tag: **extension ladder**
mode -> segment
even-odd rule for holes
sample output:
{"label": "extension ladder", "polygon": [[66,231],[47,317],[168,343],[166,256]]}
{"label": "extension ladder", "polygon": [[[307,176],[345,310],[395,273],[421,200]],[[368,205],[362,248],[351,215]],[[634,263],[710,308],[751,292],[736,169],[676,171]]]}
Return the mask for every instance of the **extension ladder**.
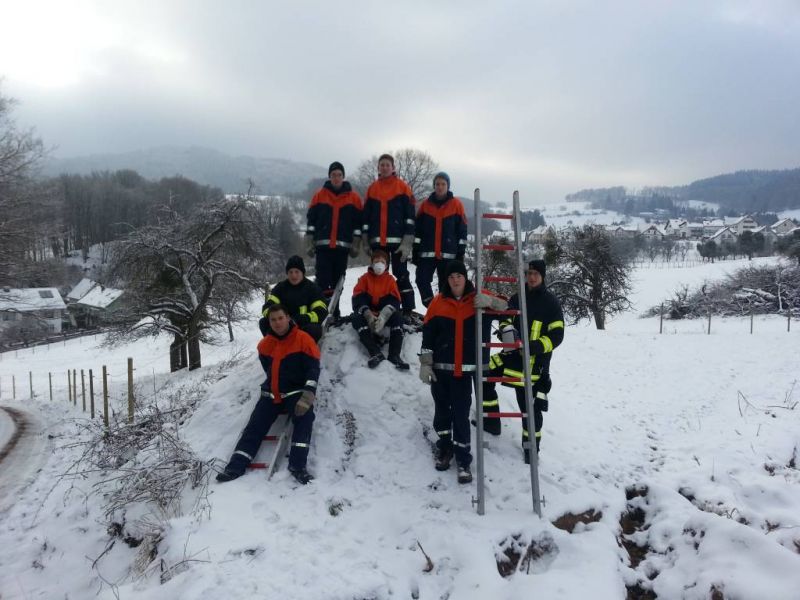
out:
{"label": "extension ladder", "polygon": [[[523,355],[523,379],[525,394],[525,412],[487,412],[485,417],[527,419],[527,429],[531,434],[523,445],[530,453],[530,470],[533,510],[541,518],[541,505],[538,470],[538,453],[535,442],[535,430],[531,381],[528,369],[530,364],[529,331],[527,314],[525,269],[522,248],[523,243],[520,220],[519,191],[513,192],[513,208],[511,214],[482,212],[480,201],[480,190],[476,188],[474,194],[475,218],[475,243],[476,289],[481,291],[484,283],[517,283],[520,309],[499,311],[484,309],[476,309],[476,376],[474,384],[476,391],[477,441],[476,461],[477,465],[477,512],[482,516],[485,512],[485,494],[483,422],[483,382],[504,383],[517,383],[521,378],[485,376],[482,355],[483,348],[519,348]],[[512,343],[484,341],[482,335],[483,315],[494,317],[519,315],[521,327],[519,333],[522,340]],[[482,250],[515,252],[517,265],[517,277],[483,275]],[[513,221],[513,244],[484,244],[482,238],[482,219],[500,219]]]}

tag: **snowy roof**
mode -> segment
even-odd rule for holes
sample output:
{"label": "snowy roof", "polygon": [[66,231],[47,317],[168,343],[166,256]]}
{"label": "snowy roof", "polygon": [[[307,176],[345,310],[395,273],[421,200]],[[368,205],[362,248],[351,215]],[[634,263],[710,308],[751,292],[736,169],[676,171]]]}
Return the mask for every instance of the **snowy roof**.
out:
{"label": "snowy roof", "polygon": [[0,311],[5,310],[15,310],[21,312],[29,312],[41,310],[62,310],[67,308],[57,288],[2,288],[0,291]]}
{"label": "snowy roof", "polygon": [[80,299],[76,304],[93,308],[98,308],[103,309],[109,306],[121,296],[124,292],[120,290],[103,286],[98,284]]}
{"label": "snowy roof", "polygon": [[710,238],[710,239],[714,239],[720,237],[727,233],[726,232],[730,235],[735,235],[735,233],[728,227],[723,227],[723,228],[714,233]]}
{"label": "snowy roof", "polygon": [[88,293],[97,283],[88,278],[83,278],[67,295],[66,297],[68,301],[74,301],[78,300]]}

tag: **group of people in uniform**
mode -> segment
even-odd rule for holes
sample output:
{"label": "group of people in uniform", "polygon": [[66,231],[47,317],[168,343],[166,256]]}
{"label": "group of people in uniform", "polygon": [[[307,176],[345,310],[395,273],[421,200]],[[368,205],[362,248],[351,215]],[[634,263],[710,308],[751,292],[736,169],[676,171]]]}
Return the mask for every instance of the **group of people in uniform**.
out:
{"label": "group of people in uniform", "polygon": [[[370,257],[369,267],[353,287],[351,322],[367,354],[367,366],[373,369],[386,359],[400,371],[410,369],[402,357],[404,324],[415,323],[415,300],[407,263],[410,259],[416,266],[416,282],[426,311],[422,324],[419,378],[430,386],[435,408],[433,426],[437,435],[435,469],[447,471],[455,458],[459,483],[471,483],[470,411],[476,360],[481,360],[486,374],[518,379],[516,383],[503,383],[515,387],[521,412],[526,410],[523,377],[530,376],[534,394],[535,439],[538,451],[550,387],[549,366],[551,354],[563,339],[564,323],[560,303],[545,286],[546,264],[538,259],[528,264],[524,300],[517,293],[508,300],[472,285],[464,261],[467,239],[467,221],[462,202],[450,191],[450,177],[441,171],[433,178],[434,190],[418,209],[410,186],[396,175],[393,156],[384,153],[377,162],[378,178],[368,187],[364,202],[345,179],[345,169],[339,161],[330,165],[327,180],[309,203],[305,241],[307,254],[316,260],[316,282],[306,278],[304,260],[294,255],[286,263],[286,278],[269,291],[258,326],[264,336],[258,345],[259,358],[266,375],[258,401],[227,465],[216,477],[222,483],[244,475],[264,436],[281,413],[290,414],[293,424],[288,470],[303,485],[314,479],[306,468],[312,429],[320,361],[319,340],[337,282],[345,275],[349,257],[357,257],[363,248]],[[498,311],[518,308],[525,301],[530,331],[530,364],[524,368],[521,349],[509,347],[492,357],[485,347],[480,357],[476,356],[475,309]],[[520,317],[500,319],[489,312],[483,320],[482,341],[490,340],[492,320],[500,320],[499,334],[504,341],[519,341]],[[483,382],[483,412],[498,413],[498,398],[494,383]],[[483,429],[493,435],[501,434],[500,418],[483,418]],[[530,437],[523,420],[523,446],[526,463],[530,460]],[[439,293],[434,295],[432,283],[436,273]],[[388,332],[388,351],[382,353]]]}

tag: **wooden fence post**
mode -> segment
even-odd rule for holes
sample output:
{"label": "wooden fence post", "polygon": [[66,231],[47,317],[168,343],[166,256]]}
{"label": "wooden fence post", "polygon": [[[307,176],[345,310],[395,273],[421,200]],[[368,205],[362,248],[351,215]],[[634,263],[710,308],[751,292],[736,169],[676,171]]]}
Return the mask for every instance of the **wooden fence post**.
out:
{"label": "wooden fence post", "polygon": [[82,395],[82,411],[86,413],[86,391],[85,382],[84,369],[81,369],[81,373]]}
{"label": "wooden fence post", "polygon": [[710,335],[711,329],[711,312],[709,312],[708,315],[708,327],[707,334]]}
{"label": "wooden fence post", "polygon": [[72,373],[73,385],[73,402],[74,406],[77,406],[77,370],[73,369]]}
{"label": "wooden fence post", "polygon": [[16,390],[15,379],[15,375],[12,375],[12,400],[15,400],[16,396]]}
{"label": "wooden fence post", "polygon": [[127,358],[128,370],[128,422],[132,424],[134,420],[134,398],[133,375],[133,361],[132,357]]}
{"label": "wooden fence post", "polygon": [[29,371],[29,390],[30,394],[29,397],[32,401],[34,399],[33,384],[32,375],[32,371]]}
{"label": "wooden fence post", "polygon": [[659,333],[662,334],[663,332],[663,304],[662,302],[660,309],[660,320]]}
{"label": "wooden fence post", "polygon": [[95,416],[95,404],[94,400],[93,379],[93,374],[92,369],[89,369],[89,379],[90,401],[90,414],[92,421]]}
{"label": "wooden fence post", "polygon": [[103,390],[104,412],[104,423],[107,429],[109,425],[108,402],[108,393],[107,374],[107,370],[105,365],[103,365],[102,370]]}
{"label": "wooden fence post", "polygon": [[52,403],[53,398],[52,385],[52,372],[48,372],[49,380],[49,392],[50,400]]}
{"label": "wooden fence post", "polygon": [[68,402],[71,403],[72,401],[72,390],[71,373],[69,369],[67,370],[68,382]]}

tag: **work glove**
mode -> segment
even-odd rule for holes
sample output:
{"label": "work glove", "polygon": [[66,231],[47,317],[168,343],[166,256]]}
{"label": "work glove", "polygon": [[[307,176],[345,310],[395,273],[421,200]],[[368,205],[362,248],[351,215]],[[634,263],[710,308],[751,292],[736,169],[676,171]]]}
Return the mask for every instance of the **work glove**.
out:
{"label": "work glove", "polygon": [[374,331],[375,324],[377,320],[377,318],[369,308],[365,307],[362,311],[362,315],[365,319],[368,327]]}
{"label": "work glove", "polygon": [[349,252],[350,257],[354,258],[357,257],[360,251],[362,238],[359,235],[353,238],[352,245]]}
{"label": "work glove", "polygon": [[390,305],[383,307],[374,323],[373,331],[378,334],[384,327],[395,311],[395,307]]}
{"label": "work glove", "polygon": [[300,327],[310,324],[310,318],[309,314],[305,313],[294,316],[292,320]]}
{"label": "work glove", "polygon": [[295,416],[300,417],[306,414],[313,404],[315,400],[315,394],[309,390],[304,390],[302,393],[300,398],[295,405]]}
{"label": "work glove", "polygon": [[433,370],[433,353],[429,351],[428,352],[424,352],[419,355],[420,360],[419,379],[425,384],[430,384],[437,380]]}
{"label": "work glove", "polygon": [[309,257],[315,257],[315,244],[313,236],[307,233],[304,237],[306,252]]}
{"label": "work glove", "polygon": [[365,232],[362,236],[362,245],[368,257],[371,257],[372,251],[369,241],[368,236]]}
{"label": "work glove", "polygon": [[474,300],[474,307],[480,309],[489,309],[497,311],[506,310],[508,306],[508,302],[502,298],[488,294],[480,293],[476,293]]}
{"label": "work glove", "polygon": [[541,374],[537,384],[537,390],[547,394],[551,391],[552,383],[549,373]]}
{"label": "work glove", "polygon": [[402,240],[395,253],[399,253],[401,262],[406,262],[410,256],[412,252],[413,248],[414,236],[411,234],[407,234],[402,237]]}

